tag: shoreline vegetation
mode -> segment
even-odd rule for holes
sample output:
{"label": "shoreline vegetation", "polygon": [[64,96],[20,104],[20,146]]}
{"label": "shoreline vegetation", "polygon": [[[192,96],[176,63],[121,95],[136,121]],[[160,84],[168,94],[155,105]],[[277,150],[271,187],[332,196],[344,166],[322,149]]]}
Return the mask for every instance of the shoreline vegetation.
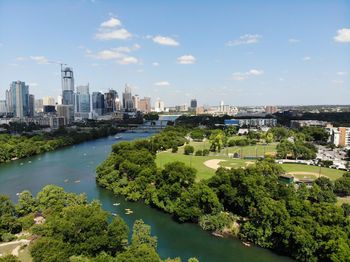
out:
{"label": "shoreline vegetation", "polygon": [[113,135],[120,132],[124,132],[127,128],[119,128],[109,124],[104,124],[97,127],[89,127],[63,128],[47,133],[43,132],[32,134],[13,135],[7,134],[0,134],[0,164],[3,163],[20,159],[56,150],[57,149],[81,143],[87,141]]}
{"label": "shoreline vegetation", "polygon": [[[0,262],[15,262],[22,261],[45,262],[63,261],[78,262],[142,262],[182,262],[179,258],[162,260],[157,252],[157,237],[151,234],[151,227],[140,220],[136,220],[132,228],[131,241],[128,240],[130,229],[122,218],[116,214],[112,214],[103,210],[99,201],[95,200],[88,202],[85,194],[66,193],[63,188],[53,185],[46,185],[35,197],[27,190],[19,194],[19,200],[17,204],[13,204],[7,196],[0,195]],[[190,258],[187,262],[200,262],[195,258]],[[22,256],[26,254],[26,260]]]}
{"label": "shoreline vegetation", "polygon": [[[179,222],[186,222],[197,223],[205,230],[210,231],[219,236],[231,235],[238,238],[247,246],[253,243],[261,247],[269,249],[279,254],[289,256],[300,261],[346,261],[350,256],[350,204],[344,204],[340,206],[336,205],[336,191],[349,182],[350,175],[344,174],[342,181],[334,182],[324,177],[317,178],[309,188],[304,185],[299,186],[282,184],[277,177],[285,172],[281,166],[275,163],[273,159],[258,160],[245,168],[235,168],[231,169],[219,168],[213,177],[200,180],[196,179],[198,175],[195,169],[181,162],[170,162],[161,167],[157,166],[156,161],[157,153],[170,149],[174,153],[178,152],[178,147],[185,145],[187,140],[188,129],[178,127],[169,127],[159,134],[149,138],[130,142],[122,142],[112,146],[112,152],[107,158],[97,169],[96,181],[99,185],[108,189],[118,195],[122,195],[129,201],[142,201],[151,206],[170,214]],[[221,141],[217,137],[222,135],[220,131],[214,131],[215,138],[210,140],[216,149],[222,147]],[[309,153],[309,145],[304,142],[300,142],[305,152]],[[184,150],[184,154],[194,154],[194,149],[186,146],[188,150]],[[311,154],[305,154],[306,158]]]}

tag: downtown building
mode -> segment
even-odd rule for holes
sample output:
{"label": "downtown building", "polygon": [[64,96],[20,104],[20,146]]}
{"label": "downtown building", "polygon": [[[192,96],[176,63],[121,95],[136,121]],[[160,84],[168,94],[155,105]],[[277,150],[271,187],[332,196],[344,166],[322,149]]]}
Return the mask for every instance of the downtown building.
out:
{"label": "downtown building", "polygon": [[12,114],[14,117],[21,118],[27,117],[31,116],[34,112],[34,96],[30,96],[29,93],[29,86],[24,83],[26,82],[17,81],[15,81],[10,84],[10,89],[6,91],[6,100],[7,112]]}
{"label": "downtown building", "polygon": [[74,76],[72,68],[66,67],[65,68],[61,70],[62,91],[62,104],[65,105],[70,105],[74,106],[75,99],[74,98]]}
{"label": "downtown building", "polygon": [[89,89],[89,83],[88,85],[82,86],[77,86],[76,90],[75,99],[75,116],[82,119],[86,119],[90,118],[91,105]]}

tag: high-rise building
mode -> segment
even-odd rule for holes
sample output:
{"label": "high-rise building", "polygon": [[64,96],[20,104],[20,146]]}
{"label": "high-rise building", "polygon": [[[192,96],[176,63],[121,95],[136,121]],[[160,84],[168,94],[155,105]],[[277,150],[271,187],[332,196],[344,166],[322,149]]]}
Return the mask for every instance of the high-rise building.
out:
{"label": "high-rise building", "polygon": [[123,94],[122,93],[123,105],[123,109],[126,111],[134,111],[135,108],[134,105],[132,97],[132,91],[130,86],[126,85],[125,86],[125,90]]}
{"label": "high-rise building", "polygon": [[24,82],[19,81],[15,81],[11,83],[10,88],[6,93],[6,98],[9,112],[13,113],[14,116],[21,118],[29,115],[29,86],[24,84],[26,83]]}
{"label": "high-rise building", "polygon": [[277,112],[277,107],[275,106],[266,106],[265,109],[265,113],[268,114],[273,114]]}
{"label": "high-rise building", "polygon": [[57,105],[57,116],[59,117],[63,117],[65,122],[65,125],[72,123],[74,120],[74,109],[73,105]]}
{"label": "high-rise building", "polygon": [[50,96],[45,96],[47,97],[43,97],[42,102],[43,100],[43,105],[51,105],[51,106],[55,105],[55,101],[54,97]]}
{"label": "high-rise building", "polygon": [[118,94],[116,90],[111,89],[106,93],[104,94],[105,108],[105,112],[108,113],[115,112],[116,110],[116,105],[115,101],[117,97],[118,99]]}
{"label": "high-rise building", "polygon": [[190,107],[193,109],[196,109],[197,107],[197,100],[195,99],[191,99],[190,103]]}
{"label": "high-rise building", "polygon": [[350,128],[343,127],[339,127],[337,128],[333,128],[331,131],[331,140],[335,146],[349,147],[350,145]]}
{"label": "high-rise building", "polygon": [[74,100],[75,102],[74,95],[74,76],[72,68],[66,67],[61,71],[62,89],[62,104],[65,105],[74,105]]}
{"label": "high-rise building", "polygon": [[29,97],[28,112],[28,116],[30,117],[34,117],[35,111],[35,99],[34,95],[30,94]]}
{"label": "high-rise building", "polygon": [[139,109],[142,113],[143,112],[147,113],[151,111],[151,98],[149,97],[145,97],[142,99],[140,99],[139,104]]}
{"label": "high-rise building", "polygon": [[76,96],[76,103],[75,101],[76,110],[74,110],[78,113],[89,113],[90,111],[90,101],[89,84],[85,86],[78,86],[77,88],[75,98]]}
{"label": "high-rise building", "polygon": [[155,103],[155,111],[158,112],[164,112],[165,108],[164,101],[160,100],[160,98],[157,98],[156,102]]}
{"label": "high-rise building", "polygon": [[0,114],[7,114],[7,105],[6,100],[0,100]]}
{"label": "high-rise building", "polygon": [[101,115],[104,113],[105,104],[104,99],[104,95],[100,92],[93,92],[92,95],[91,99],[92,101],[92,109],[96,114]]}
{"label": "high-rise building", "polygon": [[139,95],[135,94],[137,95],[132,96],[132,98],[134,109],[139,110],[139,103],[140,99]]}
{"label": "high-rise building", "polygon": [[43,99],[36,99],[35,102],[35,112],[38,113],[43,112]]}

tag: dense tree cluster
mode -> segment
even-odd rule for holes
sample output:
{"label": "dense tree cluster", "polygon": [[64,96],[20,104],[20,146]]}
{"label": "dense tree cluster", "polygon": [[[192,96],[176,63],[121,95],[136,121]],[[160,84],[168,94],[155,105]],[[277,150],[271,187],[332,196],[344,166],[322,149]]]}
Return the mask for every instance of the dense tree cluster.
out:
{"label": "dense tree cluster", "polygon": [[75,130],[69,130],[62,128],[50,133],[46,133],[35,135],[18,135],[0,134],[0,163],[16,159],[23,158],[50,151],[52,151],[58,148],[75,144],[113,134],[119,131],[115,127],[103,125],[97,128],[90,128],[86,130],[79,128]]}
{"label": "dense tree cluster", "polygon": [[226,210],[246,218],[241,221],[240,236],[259,245],[290,256],[301,261],[346,261],[350,256],[350,218],[345,214],[345,210],[333,204],[334,198],[332,185],[328,179],[322,179],[318,181],[309,189],[304,186],[297,188],[278,183],[277,176],[280,172],[273,163],[260,163],[255,167],[246,169],[218,170],[217,174],[208,181],[208,186],[214,190]]}
{"label": "dense tree cluster", "polygon": [[[151,235],[151,228],[141,220],[135,221],[131,242],[128,243],[129,228],[123,220],[118,216],[111,218],[110,214],[101,208],[101,204],[97,201],[88,202],[85,196],[65,192],[62,187],[48,185],[34,197],[27,191],[21,192],[18,205],[13,205],[7,197],[0,195],[1,235],[21,232],[25,218],[30,218],[32,222],[28,229],[37,239],[31,244],[30,251],[34,262],[43,262],[82,261],[86,262],[93,261],[115,261],[136,262],[147,261],[151,262],[162,261],[157,252],[157,238]],[[44,217],[44,223],[34,225],[34,215]],[[3,257],[0,261],[18,261],[14,256]]]}
{"label": "dense tree cluster", "polygon": [[[309,188],[304,185],[297,186],[280,183],[278,177],[284,170],[272,160],[265,159],[245,169],[230,169],[220,168],[213,177],[206,181],[196,182],[196,171],[182,163],[178,162],[169,163],[162,169],[155,167],[155,150],[151,150],[151,140],[143,140],[129,143],[119,143],[113,147],[113,152],[105,162],[97,168],[97,181],[101,185],[132,200],[142,200],[151,205],[172,214],[179,221],[183,222],[188,221],[198,223],[203,229],[221,232],[229,232],[258,245],[292,257],[301,261],[346,261],[350,256],[350,205],[345,204],[340,207],[335,204],[337,195],[347,195],[349,175],[345,175],[334,183],[327,178],[321,177]],[[281,128],[271,131],[274,140],[280,139],[283,147],[287,143],[304,147],[313,152],[305,140],[305,136],[294,133],[294,143],[288,140],[290,133]],[[213,141],[218,150],[221,142],[216,136],[224,135],[221,131],[211,132]],[[294,151],[304,157],[304,152]]]}

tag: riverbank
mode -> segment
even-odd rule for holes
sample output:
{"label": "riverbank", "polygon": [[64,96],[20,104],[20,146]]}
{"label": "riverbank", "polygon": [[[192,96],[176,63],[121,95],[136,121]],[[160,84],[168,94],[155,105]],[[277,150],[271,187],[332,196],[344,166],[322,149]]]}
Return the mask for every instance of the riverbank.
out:
{"label": "riverbank", "polygon": [[62,129],[54,131],[50,133],[42,133],[34,135],[18,135],[0,134],[0,164],[6,162],[13,161],[55,150],[99,138],[117,134],[126,131],[126,128],[118,128],[111,126],[101,126],[103,127],[80,128],[80,127],[73,129]]}

